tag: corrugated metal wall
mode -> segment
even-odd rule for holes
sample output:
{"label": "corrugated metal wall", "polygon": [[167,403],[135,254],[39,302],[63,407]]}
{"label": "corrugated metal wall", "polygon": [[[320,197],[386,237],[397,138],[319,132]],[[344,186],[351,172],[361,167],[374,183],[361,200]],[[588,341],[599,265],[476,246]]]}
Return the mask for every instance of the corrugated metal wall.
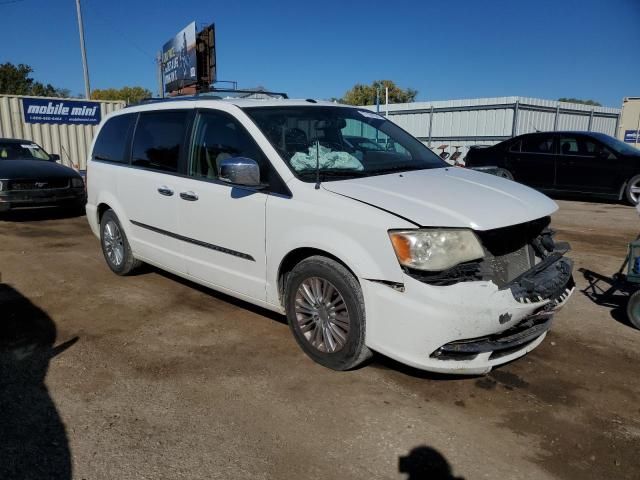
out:
{"label": "corrugated metal wall", "polygon": [[[15,138],[31,140],[42,146],[47,152],[60,154],[62,164],[76,166],[82,169],[86,168],[86,161],[93,136],[97,130],[97,126],[89,125],[43,124],[25,123],[21,99],[30,97],[0,95],[0,138]],[[125,102],[116,102],[98,101],[101,105],[101,119],[108,114],[125,106]],[[74,100],[68,99],[49,98],[53,100]],[[36,98],[47,98],[45,97],[32,97]]]}
{"label": "corrugated metal wall", "polygon": [[[448,145],[447,151],[453,152],[456,144],[465,153],[470,145],[491,145],[516,135],[538,131],[571,130],[596,131],[615,136],[621,110],[616,108],[592,106],[525,97],[497,97],[491,98],[422,102],[389,105],[389,119],[393,121],[434,149],[443,144]],[[379,113],[386,114],[386,107],[381,104]],[[368,109],[375,110],[376,106],[367,106]]]}

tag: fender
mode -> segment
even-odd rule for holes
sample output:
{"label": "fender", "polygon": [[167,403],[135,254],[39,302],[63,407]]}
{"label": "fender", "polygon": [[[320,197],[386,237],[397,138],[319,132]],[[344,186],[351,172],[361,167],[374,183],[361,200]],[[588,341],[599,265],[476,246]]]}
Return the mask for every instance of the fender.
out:
{"label": "fender", "polygon": [[[306,203],[300,194],[294,203],[287,199],[269,197],[267,204],[266,241],[267,261],[266,284],[267,302],[275,304],[279,304],[278,285],[278,276],[282,262],[289,253],[299,248],[311,248],[323,251],[338,259],[354,272],[359,280],[369,279],[382,280],[394,283],[401,283],[404,279],[402,270],[393,250],[388,234],[388,229],[399,228],[415,228],[415,225],[392,214],[343,196],[320,190],[310,192],[310,195],[322,195],[322,202]],[[294,224],[292,218],[298,219]]]}

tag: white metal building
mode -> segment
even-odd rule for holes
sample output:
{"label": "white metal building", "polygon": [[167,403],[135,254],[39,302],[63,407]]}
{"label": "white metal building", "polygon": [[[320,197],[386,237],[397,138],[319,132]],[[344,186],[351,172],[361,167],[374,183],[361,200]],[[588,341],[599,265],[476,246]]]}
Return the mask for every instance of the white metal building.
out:
{"label": "white metal building", "polygon": [[[32,97],[5,95],[0,95],[0,138],[13,138],[31,140],[42,146],[47,152],[59,154],[61,158],[61,163],[81,169],[86,169],[86,161],[91,143],[98,125],[74,124],[26,123],[22,99],[31,98],[42,100],[73,102],[74,101],[81,102],[85,100],[75,99],[67,99],[44,97]],[[124,107],[126,103],[117,101],[90,101],[100,104],[101,118],[114,111]]]}
{"label": "white metal building", "polygon": [[[420,102],[388,105],[388,118],[434,149],[443,144],[449,147],[445,150],[453,153],[455,145],[460,146],[463,154],[470,145],[491,145],[520,134],[538,131],[566,130],[597,131],[616,137],[621,110],[617,108],[599,107],[541,99],[514,96],[504,97]],[[380,113],[385,114],[387,110],[386,105],[380,105]],[[376,106],[367,106],[368,109],[375,110]]]}

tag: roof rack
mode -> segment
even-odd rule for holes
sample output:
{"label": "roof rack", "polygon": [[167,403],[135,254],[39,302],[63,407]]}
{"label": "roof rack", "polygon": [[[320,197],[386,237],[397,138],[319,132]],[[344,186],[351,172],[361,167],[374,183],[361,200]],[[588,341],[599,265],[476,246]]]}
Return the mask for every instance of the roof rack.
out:
{"label": "roof rack", "polygon": [[263,99],[265,96],[273,98],[289,99],[288,95],[283,92],[275,92],[259,89],[249,89],[245,90],[229,89],[211,89],[211,90],[190,95],[186,95],[170,97],[153,97],[141,99],[138,103],[128,105],[124,108],[140,105],[176,101],[207,99],[217,100],[237,98],[242,99]]}
{"label": "roof rack", "polygon": [[[205,92],[200,93],[196,95],[202,96],[226,98],[232,97],[237,95],[237,98],[252,98],[252,96],[261,95],[272,97],[278,97],[284,99],[289,99],[287,93],[270,91],[258,88],[256,89],[217,89],[215,88]],[[225,97],[220,97],[220,94],[225,94],[223,93],[229,94]]]}

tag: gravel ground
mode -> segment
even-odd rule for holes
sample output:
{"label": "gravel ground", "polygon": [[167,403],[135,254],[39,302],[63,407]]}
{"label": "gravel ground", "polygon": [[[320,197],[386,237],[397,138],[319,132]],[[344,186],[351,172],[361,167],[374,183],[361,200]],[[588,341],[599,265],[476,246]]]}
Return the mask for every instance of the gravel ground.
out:
{"label": "gravel ground", "polygon": [[[640,379],[640,333],[626,323],[623,298],[612,307],[599,306],[577,290],[542,346],[527,356],[481,377],[445,377],[412,370],[380,356],[357,371],[338,373],[317,366],[298,349],[282,317],[150,268],[133,277],[119,278],[109,271],[84,217],[68,218],[48,210],[8,215],[0,218],[0,270],[4,284],[0,289],[0,479],[50,479],[345,478],[636,479],[640,477]],[[625,255],[626,243],[637,235],[640,223],[633,208],[613,204],[560,201],[561,208],[552,221],[560,239],[572,242],[575,265],[610,277]],[[575,272],[579,290],[588,284],[580,272]]]}

